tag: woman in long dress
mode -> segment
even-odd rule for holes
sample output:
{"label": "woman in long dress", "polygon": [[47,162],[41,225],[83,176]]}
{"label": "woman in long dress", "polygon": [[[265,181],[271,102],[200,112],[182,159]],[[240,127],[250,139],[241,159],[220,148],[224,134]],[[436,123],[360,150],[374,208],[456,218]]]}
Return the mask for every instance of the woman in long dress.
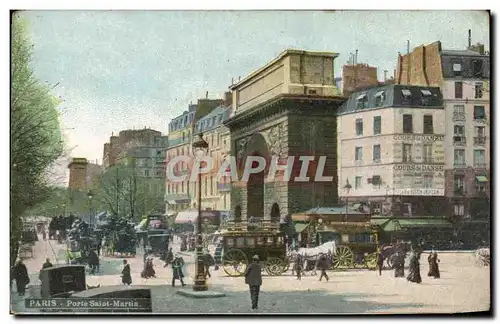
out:
{"label": "woman in long dress", "polygon": [[398,252],[396,257],[395,260],[394,269],[395,267],[395,272],[394,274],[396,278],[400,277],[404,277],[404,266],[405,256],[403,252]]}
{"label": "woman in long dress", "polygon": [[435,252],[431,252],[428,257],[429,269],[428,275],[429,277],[440,278],[439,264],[438,264],[440,260],[439,261],[438,256],[436,252],[434,251]]}
{"label": "woman in long dress", "polygon": [[130,285],[132,282],[130,265],[127,262],[127,260],[123,260],[124,268],[123,267],[121,278],[122,276],[122,283],[125,285]]}
{"label": "woman in long dress", "polygon": [[410,255],[409,266],[409,273],[407,277],[407,280],[411,282],[417,283],[421,283],[422,281],[420,273],[419,255],[416,251],[412,251]]}

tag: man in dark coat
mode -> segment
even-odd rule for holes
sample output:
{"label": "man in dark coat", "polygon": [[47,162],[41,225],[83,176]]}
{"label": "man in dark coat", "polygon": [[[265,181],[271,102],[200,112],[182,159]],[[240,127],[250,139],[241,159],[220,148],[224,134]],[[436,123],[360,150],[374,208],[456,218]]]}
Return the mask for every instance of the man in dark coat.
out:
{"label": "man in dark coat", "polygon": [[262,269],[260,264],[258,255],[254,255],[252,259],[252,263],[247,267],[245,275],[245,283],[249,285],[251,299],[252,305],[252,309],[258,309],[258,300],[260,289],[261,284],[262,286]]}
{"label": "man in dark coat", "polygon": [[88,255],[88,266],[89,264],[91,274],[95,274],[99,266],[99,259],[98,255],[95,251],[91,250]]}
{"label": "man in dark coat", "polygon": [[19,296],[23,296],[25,295],[26,287],[29,283],[30,281],[26,265],[23,262],[21,258],[16,264],[13,269],[13,277],[16,282],[17,290]]}
{"label": "man in dark coat", "polygon": [[52,263],[51,263],[49,258],[47,258],[45,263],[42,265],[42,269],[47,269],[45,268],[53,267]]}
{"label": "man in dark coat", "polygon": [[404,252],[398,252],[396,255],[394,263],[395,274],[394,272],[396,278],[399,277],[404,277],[404,266],[405,256]]}
{"label": "man in dark coat", "polygon": [[317,264],[317,267],[321,272],[319,279],[320,282],[324,276],[328,282],[329,280],[329,278],[326,272],[327,269],[329,269],[326,255],[322,254],[320,257]]}
{"label": "man in dark coat", "polygon": [[380,277],[382,274],[383,267],[384,257],[381,250],[379,250],[379,252],[377,254],[377,266],[379,273]]}
{"label": "man in dark coat", "polygon": [[186,286],[184,282],[183,281],[184,274],[183,273],[182,268],[185,264],[183,258],[179,256],[175,256],[175,257],[172,263],[173,276],[172,279],[172,287],[175,287],[175,280],[180,280],[182,287]]}
{"label": "man in dark coat", "polygon": [[434,251],[435,252],[431,252],[428,257],[429,268],[428,275],[429,277],[440,278],[439,264],[438,264],[440,260],[439,261],[438,256],[436,252]]}
{"label": "man in dark coat", "polygon": [[203,256],[203,264],[205,268],[205,278],[211,278],[210,270],[210,266],[213,266],[214,264],[214,259],[211,255],[208,250],[206,250],[204,255]]}
{"label": "man in dark coat", "polygon": [[130,265],[127,262],[127,260],[123,260],[124,268],[123,267],[121,278],[122,276],[122,283],[125,285],[130,285],[132,282]]}
{"label": "man in dark coat", "polygon": [[303,259],[302,255],[298,254],[297,255],[294,266],[293,270],[295,271],[298,280],[301,280],[301,277],[303,265]]}
{"label": "man in dark coat", "polygon": [[413,250],[410,255],[409,264],[409,273],[407,277],[408,281],[417,283],[421,283],[422,281],[420,273],[420,267],[419,258],[421,256],[417,252]]}

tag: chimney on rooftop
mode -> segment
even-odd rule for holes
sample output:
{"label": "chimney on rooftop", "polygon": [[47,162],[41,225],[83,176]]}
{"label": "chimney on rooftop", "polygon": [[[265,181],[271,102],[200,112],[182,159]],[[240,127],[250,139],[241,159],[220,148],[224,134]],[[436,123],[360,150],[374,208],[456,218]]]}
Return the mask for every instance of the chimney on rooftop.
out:
{"label": "chimney on rooftop", "polygon": [[232,92],[229,91],[224,93],[224,106],[231,106],[232,104]]}
{"label": "chimney on rooftop", "polygon": [[471,33],[471,29],[469,29],[468,32],[468,48],[470,48],[472,44]]}
{"label": "chimney on rooftop", "polygon": [[206,91],[206,99],[208,99],[208,91]]}

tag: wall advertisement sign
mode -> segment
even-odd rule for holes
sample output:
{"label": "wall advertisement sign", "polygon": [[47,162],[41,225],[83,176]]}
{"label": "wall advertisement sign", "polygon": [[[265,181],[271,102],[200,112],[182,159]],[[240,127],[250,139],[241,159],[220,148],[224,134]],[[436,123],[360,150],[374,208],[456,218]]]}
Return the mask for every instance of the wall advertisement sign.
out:
{"label": "wall advertisement sign", "polygon": [[434,188],[407,188],[403,189],[394,189],[394,195],[409,196],[444,196],[444,188],[440,189]]}

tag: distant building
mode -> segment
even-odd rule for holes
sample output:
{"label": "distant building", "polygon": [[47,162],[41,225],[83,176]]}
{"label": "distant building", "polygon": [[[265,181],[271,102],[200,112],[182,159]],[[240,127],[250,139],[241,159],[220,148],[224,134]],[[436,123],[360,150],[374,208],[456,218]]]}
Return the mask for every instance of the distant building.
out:
{"label": "distant building", "polygon": [[418,46],[411,52],[398,58],[398,65],[396,83],[427,86],[438,86],[442,90],[446,115],[445,123],[447,131],[445,136],[446,194],[449,198],[451,214],[457,216],[485,217],[484,213],[489,214],[490,176],[490,82],[490,56],[482,44],[472,45],[469,30],[469,47],[465,50],[443,50],[439,41],[431,44]]}
{"label": "distant building", "polygon": [[377,68],[364,64],[359,63],[357,64],[348,64],[343,66],[342,73],[342,92],[344,96],[349,96],[353,92],[365,88],[373,87],[378,85],[377,72]]}
{"label": "distant building", "polygon": [[85,158],[73,158],[69,164],[68,167],[70,171],[68,188],[80,191],[86,191],[94,189],[97,187],[99,178],[102,173],[104,169],[101,165],[91,163]]}
{"label": "distant building", "polygon": [[374,215],[409,216],[430,216],[443,215],[440,208],[445,205],[444,173],[445,161],[444,153],[445,119],[442,96],[439,88],[399,85],[385,85],[359,91],[352,93],[349,98],[341,107],[338,114],[338,136],[339,174],[338,193],[350,202],[365,203],[370,206]]}

